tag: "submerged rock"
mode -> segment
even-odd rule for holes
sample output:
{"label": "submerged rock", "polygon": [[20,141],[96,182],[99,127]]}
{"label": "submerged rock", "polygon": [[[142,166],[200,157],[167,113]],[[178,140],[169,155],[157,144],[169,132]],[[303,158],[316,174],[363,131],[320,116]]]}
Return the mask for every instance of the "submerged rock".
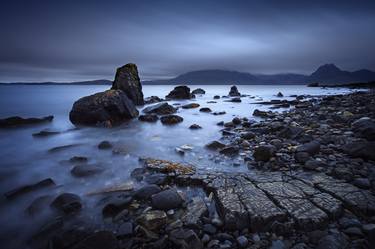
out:
{"label": "submerged rock", "polygon": [[138,120],[144,122],[148,122],[152,123],[157,122],[158,118],[159,119],[157,115],[155,114],[148,114],[144,115],[140,115],[138,118]]}
{"label": "submerged rock", "polygon": [[160,118],[162,119],[160,119],[163,124],[168,125],[173,125],[179,123],[183,121],[183,118],[177,115],[167,115],[162,117]]}
{"label": "submerged rock", "polygon": [[95,165],[84,164],[80,165],[74,166],[71,172],[72,175],[78,177],[83,177],[90,176],[96,174],[97,174],[103,171],[103,169]]}
{"label": "submerged rock", "polygon": [[88,96],[84,97],[80,99],[74,103],[69,115],[70,120],[73,124],[78,125],[87,125],[91,126],[100,125],[110,126],[115,125],[127,120],[137,117],[139,113],[132,101],[131,101],[123,91],[119,90],[107,90],[107,91],[98,93]]}
{"label": "submerged rock", "polygon": [[51,206],[58,210],[63,212],[67,214],[74,213],[80,210],[81,210],[82,206],[81,202],[81,198],[77,195],[70,193],[64,193],[62,194],[61,194],[57,197],[55,199],[51,204]]}
{"label": "submerged rock", "polygon": [[144,103],[142,88],[138,74],[137,66],[135,64],[129,63],[117,69],[114,82],[113,81],[112,89],[117,90],[122,90],[132,102],[136,105],[143,105]]}
{"label": "submerged rock", "polygon": [[199,110],[201,112],[205,112],[208,113],[213,111],[211,109],[207,107],[204,107]]}
{"label": "submerged rock", "polygon": [[241,95],[238,90],[236,86],[232,86],[229,93],[229,96],[240,96]]}
{"label": "submerged rock", "polygon": [[192,94],[205,94],[206,93],[205,90],[202,89],[202,88],[198,88],[194,90],[193,89]]}
{"label": "submerged rock", "polygon": [[14,117],[9,117],[4,119],[0,119],[0,128],[9,128],[22,126],[26,125],[30,125],[43,123],[50,122],[53,120],[54,116],[48,116],[41,118],[24,118],[17,116],[12,116]]}
{"label": "submerged rock", "polygon": [[54,131],[42,130],[42,131],[35,133],[32,134],[33,137],[46,137],[59,134],[62,133],[58,131]]}
{"label": "submerged rock", "polygon": [[146,107],[141,111],[147,114],[153,114],[164,115],[176,113],[177,109],[170,105],[166,102],[161,103],[155,104],[154,105]]}
{"label": "submerged rock", "polygon": [[104,150],[107,149],[111,149],[113,147],[111,143],[108,141],[103,141],[98,144],[98,149]]}
{"label": "submerged rock", "polygon": [[226,145],[218,141],[213,141],[205,145],[205,147],[212,150],[216,150],[224,148]]}
{"label": "submerged rock", "polygon": [[202,127],[200,125],[196,124],[192,124],[189,128],[190,129],[201,129]]}
{"label": "submerged rock", "polygon": [[55,186],[55,185],[54,181],[50,178],[48,178],[33,184],[23,186],[10,191],[5,193],[4,196],[8,199],[12,199],[20,196],[27,193],[41,189],[47,187],[51,186]]}
{"label": "submerged rock", "polygon": [[186,86],[176,86],[166,97],[166,99],[191,99],[192,97],[191,93],[190,92],[190,88]]}

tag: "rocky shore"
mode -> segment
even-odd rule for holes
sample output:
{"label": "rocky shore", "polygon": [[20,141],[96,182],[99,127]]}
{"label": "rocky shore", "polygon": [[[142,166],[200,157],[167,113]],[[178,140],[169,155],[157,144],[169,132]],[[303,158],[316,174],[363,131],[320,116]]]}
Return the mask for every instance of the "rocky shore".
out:
{"label": "rocky shore", "polygon": [[[101,211],[102,220],[94,224],[86,217],[81,196],[71,193],[63,193],[55,197],[39,197],[26,210],[31,215],[37,215],[42,209],[50,209],[56,214],[53,219],[39,229],[28,242],[31,248],[108,248],[270,248],[274,249],[289,248],[297,249],[308,248],[374,248],[375,229],[375,97],[373,92],[357,92],[346,95],[324,96],[314,98],[307,96],[296,96],[295,100],[287,101],[281,100],[261,103],[279,108],[287,104],[294,108],[281,112],[255,110],[254,115],[262,118],[257,122],[245,117],[236,117],[226,122],[220,122],[222,137],[217,141],[207,141],[206,149],[214,154],[213,160],[218,162],[224,158],[228,162],[232,161],[233,165],[240,161],[246,164],[249,170],[241,173],[206,170],[194,165],[151,158],[139,158],[139,167],[132,171],[131,176],[134,182],[125,182],[89,194],[98,198],[96,207]],[[169,124],[183,122],[175,115],[176,109],[164,102],[144,108],[140,121],[156,122],[161,114],[161,122]],[[85,164],[88,158],[74,157],[69,160],[83,165],[73,168],[71,173],[76,177],[83,177],[101,172],[95,165]],[[9,200],[37,189],[56,185],[50,178],[46,180],[11,191],[6,194]],[[177,93],[182,91],[183,98],[192,98],[187,89],[179,87],[168,96],[179,99]],[[103,151],[112,147],[108,141],[104,141],[97,147]],[[182,107],[186,109],[200,108],[193,103]],[[231,93],[238,97],[237,91],[232,88]]]}

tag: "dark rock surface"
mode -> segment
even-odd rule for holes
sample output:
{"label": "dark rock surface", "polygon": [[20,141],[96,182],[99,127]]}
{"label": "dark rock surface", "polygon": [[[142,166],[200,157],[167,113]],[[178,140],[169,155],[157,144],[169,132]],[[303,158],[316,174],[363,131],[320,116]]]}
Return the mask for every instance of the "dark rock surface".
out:
{"label": "dark rock surface", "polygon": [[140,115],[138,118],[138,120],[144,122],[148,122],[152,123],[157,122],[157,120],[160,118],[155,114],[147,114],[145,115]]}
{"label": "dark rock surface", "polygon": [[107,91],[98,93],[88,96],[84,97],[80,99],[74,103],[69,115],[70,120],[73,124],[78,125],[89,125],[93,126],[97,125],[106,126],[110,126],[118,124],[126,120],[129,120],[138,116],[138,111],[133,103],[122,90],[109,90]]}
{"label": "dark rock surface", "polygon": [[74,213],[80,211],[82,207],[81,200],[81,198],[77,195],[70,193],[63,193],[56,197],[51,204],[52,207],[67,214]]}
{"label": "dark rock surface", "polygon": [[206,93],[205,90],[201,89],[203,88],[198,88],[194,90],[193,89],[192,94],[196,95],[199,94],[205,94]]}
{"label": "dark rock surface", "polygon": [[135,64],[129,63],[117,69],[114,82],[113,81],[112,89],[117,90],[122,90],[132,102],[136,105],[143,105],[144,103],[142,88],[138,74],[137,66]]}
{"label": "dark rock surface", "polygon": [[99,173],[103,171],[104,169],[98,166],[90,164],[80,164],[82,165],[78,165],[74,166],[72,170],[71,169],[71,174],[76,177],[84,177],[94,175]]}
{"label": "dark rock surface", "polygon": [[192,98],[192,94],[190,92],[190,88],[186,86],[176,86],[166,97],[166,99],[190,99]]}
{"label": "dark rock surface", "polygon": [[51,122],[52,121],[54,117],[52,116],[48,116],[40,118],[24,118],[17,116],[12,116],[14,117],[9,117],[4,119],[0,119],[0,128],[8,128],[17,127],[21,126],[38,124]]}
{"label": "dark rock surface", "polygon": [[164,115],[176,113],[177,109],[170,105],[166,102],[162,102],[162,103],[155,104],[147,107],[142,110],[142,112],[149,114],[153,114]]}
{"label": "dark rock surface", "polygon": [[153,208],[158,209],[164,210],[168,210],[180,207],[182,205],[183,201],[183,200],[179,194],[177,193],[176,189],[169,189],[160,192],[151,196],[151,204]]}
{"label": "dark rock surface", "polygon": [[177,115],[165,115],[167,116],[162,116],[161,119],[160,119],[163,124],[168,125],[173,125],[179,123],[183,121],[183,118]]}
{"label": "dark rock surface", "polygon": [[229,93],[229,96],[240,96],[241,95],[238,90],[236,86],[232,86]]}

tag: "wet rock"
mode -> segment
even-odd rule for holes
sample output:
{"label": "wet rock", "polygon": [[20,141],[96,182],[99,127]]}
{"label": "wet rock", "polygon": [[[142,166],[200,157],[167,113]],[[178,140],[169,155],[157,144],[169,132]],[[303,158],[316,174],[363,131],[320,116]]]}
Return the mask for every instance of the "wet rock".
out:
{"label": "wet rock", "polygon": [[53,131],[43,130],[37,133],[33,133],[32,136],[34,137],[38,137],[38,138],[42,137],[46,137],[60,134],[62,132],[57,131]]}
{"label": "wet rock", "polygon": [[192,94],[196,94],[194,95],[199,94],[205,94],[206,93],[205,90],[202,89],[202,88],[198,88],[194,90],[193,89]]}
{"label": "wet rock", "polygon": [[50,122],[52,121],[54,117],[52,116],[48,116],[40,118],[24,118],[17,116],[12,116],[14,117],[9,117],[4,119],[0,119],[0,128],[9,128],[22,126],[27,125],[31,125],[45,123]]}
{"label": "wet rock", "polygon": [[223,115],[227,113],[224,111],[220,111],[218,112],[213,112],[212,114],[216,116],[219,115]]}
{"label": "wet rock", "polygon": [[134,197],[134,198],[138,199],[143,200],[149,199],[152,195],[160,192],[161,191],[160,187],[154,184],[150,184],[142,187],[135,192]]}
{"label": "wet rock", "polygon": [[369,189],[371,187],[371,183],[370,183],[369,179],[365,178],[357,178],[353,181],[353,185],[354,185],[360,188],[365,189]]}
{"label": "wet rock", "polygon": [[297,147],[296,150],[297,154],[299,152],[306,152],[310,155],[314,155],[318,153],[319,153],[320,149],[320,143],[316,141],[311,141],[313,142],[306,143],[302,145]]}
{"label": "wet rock", "polygon": [[375,160],[375,142],[373,141],[355,141],[347,144],[343,146],[343,151],[352,157],[356,157],[365,159],[370,160]]}
{"label": "wet rock", "polygon": [[138,181],[141,181],[143,178],[146,172],[146,169],[142,168],[136,168],[131,172],[130,176]]}
{"label": "wet rock", "polygon": [[255,109],[253,113],[253,116],[261,117],[263,118],[267,118],[269,116],[268,112],[264,111],[261,111],[257,109]]}
{"label": "wet rock", "polygon": [[276,240],[272,241],[272,243],[269,249],[286,249],[286,247],[283,241],[279,240]]}
{"label": "wet rock", "polygon": [[232,123],[236,125],[240,125],[242,121],[241,120],[240,118],[236,117],[232,119]]}
{"label": "wet rock", "polygon": [[198,225],[200,220],[207,212],[207,207],[203,199],[198,196],[192,199],[187,205],[187,207],[186,212],[182,218],[183,223],[188,226],[196,226]]}
{"label": "wet rock", "polygon": [[310,154],[306,152],[299,152],[295,153],[295,157],[294,155],[296,161],[302,163],[306,163],[310,158]]}
{"label": "wet rock", "polygon": [[[304,169],[311,170],[315,170],[320,167],[324,166],[325,165],[321,162],[317,160],[313,159],[309,159],[308,162],[307,160],[303,166]],[[304,161],[305,159],[298,158],[299,161]]]}
{"label": "wet rock", "polygon": [[295,139],[303,133],[304,129],[300,127],[290,126],[284,128],[279,132],[277,133],[278,137],[282,138],[291,139]]}
{"label": "wet rock", "polygon": [[146,176],[144,180],[149,184],[163,185],[164,184],[167,182],[167,176],[164,174],[160,173],[156,173],[154,174],[153,174]]}
{"label": "wet rock", "polygon": [[130,197],[125,197],[117,196],[110,199],[109,203],[106,204],[102,210],[102,213],[104,217],[113,217],[120,213],[122,211],[129,206],[132,201],[132,198]]}
{"label": "wet rock", "polygon": [[183,122],[183,118],[177,115],[167,115],[160,118],[161,122],[165,125],[172,125],[177,124],[181,122]]}
{"label": "wet rock", "polygon": [[113,233],[109,231],[98,231],[88,237],[80,242],[76,245],[71,248],[74,249],[88,249],[86,248],[95,249],[104,249],[102,248],[109,249],[118,249],[119,244],[118,241]]}
{"label": "wet rock", "polygon": [[246,248],[249,243],[248,239],[244,236],[243,235],[238,237],[237,238],[236,240],[239,247],[240,248]]}
{"label": "wet rock", "polygon": [[120,90],[124,92],[131,101],[136,105],[143,105],[144,103],[143,95],[142,91],[142,87],[138,74],[137,66],[135,64],[129,63],[117,69],[114,82],[113,81],[112,89],[116,90]]}
{"label": "wet rock", "polygon": [[81,198],[77,195],[70,193],[64,193],[62,194],[61,194],[57,197],[54,200],[51,204],[51,208],[52,207],[67,214],[74,213],[80,211],[82,207],[81,200]]}
{"label": "wet rock", "polygon": [[88,158],[83,156],[74,156],[70,158],[69,161],[69,162],[74,163],[86,163],[88,160]]}
{"label": "wet rock", "polygon": [[156,103],[161,102],[164,100],[162,99],[157,96],[151,96],[144,99],[144,104],[152,104]]}
{"label": "wet rock", "polygon": [[106,126],[111,126],[116,125],[126,120],[129,120],[138,116],[139,113],[134,104],[127,96],[123,91],[119,90],[107,90],[107,91],[98,93],[88,96],[81,98],[74,103],[69,115],[70,120],[73,124],[78,125],[86,125],[91,126],[95,125]]}
{"label": "wet rock", "polygon": [[56,186],[55,185],[54,181],[50,178],[46,178],[48,179],[45,179],[33,184],[23,186],[7,192],[3,195],[8,199],[13,199],[25,194],[42,189],[47,187],[54,186]]}
{"label": "wet rock", "polygon": [[131,222],[126,222],[122,224],[121,224],[117,232],[117,237],[119,237],[121,239],[125,238],[123,237],[128,237],[133,235],[133,223]]}
{"label": "wet rock", "polygon": [[165,212],[160,210],[151,210],[144,213],[142,214],[136,219],[137,223],[141,224],[142,225],[148,229],[153,230],[157,230],[161,228],[166,225],[167,221],[167,216]]}
{"label": "wet rock", "polygon": [[141,111],[147,114],[151,114],[166,115],[175,113],[178,110],[166,102],[162,102],[162,103],[155,104],[147,107]]}
{"label": "wet rock", "polygon": [[242,132],[244,133],[240,133],[241,138],[245,139],[246,140],[251,140],[255,138],[256,137],[255,133],[251,132]]}
{"label": "wet rock", "polygon": [[215,99],[220,99],[220,96],[218,95],[216,95],[212,98]]}
{"label": "wet rock", "polygon": [[350,227],[346,229],[343,232],[350,237],[363,237],[363,234],[360,228],[356,227]]}
{"label": "wet rock", "polygon": [[200,105],[197,103],[188,103],[190,104],[186,104],[181,107],[184,109],[189,109],[198,108]]}
{"label": "wet rock", "polygon": [[351,124],[352,130],[354,132],[359,135],[359,136],[371,141],[375,140],[375,122],[368,117],[363,117],[355,121]]}
{"label": "wet rock", "polygon": [[54,147],[48,150],[49,153],[54,153],[58,152],[72,148],[82,145],[80,144],[68,144],[70,145],[65,145]]}
{"label": "wet rock", "polygon": [[160,192],[156,194],[152,195],[151,200],[152,207],[156,209],[167,210],[177,208],[181,206],[183,202],[183,200],[176,190],[177,189],[169,189]]}
{"label": "wet rock", "polygon": [[239,153],[239,148],[236,146],[227,146],[225,147],[221,149],[220,149],[219,153],[227,155],[234,155]]}
{"label": "wet rock", "polygon": [[322,238],[319,242],[316,248],[319,249],[339,249],[346,248],[348,244],[348,242],[344,235],[340,234],[331,234]]}
{"label": "wet rock", "polygon": [[370,244],[372,245],[375,244],[375,224],[367,224],[363,225],[362,229],[365,234],[366,235],[368,239]]}
{"label": "wet rock", "polygon": [[98,149],[99,149],[103,150],[110,149],[112,148],[112,144],[108,141],[103,141],[98,144]]}
{"label": "wet rock", "polygon": [[185,175],[191,175],[195,173],[195,167],[191,165],[187,164],[177,163],[165,160],[155,159],[151,158],[147,158],[142,160],[146,168],[152,171],[155,171],[167,174],[173,174],[178,176]]}
{"label": "wet rock", "polygon": [[232,86],[229,93],[229,96],[240,96],[241,95],[238,90],[236,86]]}
{"label": "wet rock", "polygon": [[25,211],[30,215],[32,216],[36,215],[41,212],[45,210],[45,208],[49,206],[50,202],[52,201],[52,197],[48,195],[44,195],[39,197],[38,197],[32,201]]}
{"label": "wet rock", "polygon": [[189,128],[190,129],[201,129],[202,127],[200,125],[196,124],[192,124]]}
{"label": "wet rock", "polygon": [[253,156],[256,161],[269,161],[271,157],[275,154],[276,150],[276,147],[272,145],[262,145],[254,148],[254,151]]}
{"label": "wet rock", "polygon": [[191,99],[192,97],[191,93],[190,92],[190,88],[186,86],[176,86],[166,97],[166,99]]}
{"label": "wet rock", "polygon": [[99,173],[103,171],[105,169],[102,169],[102,168],[92,164],[81,164],[83,165],[78,165],[74,166],[72,170],[71,169],[71,174],[76,177],[84,177],[94,175]]}
{"label": "wet rock", "polygon": [[212,110],[211,109],[207,107],[204,107],[202,108],[198,111],[203,112],[209,113],[207,112],[212,112]]}
{"label": "wet rock", "polygon": [[140,115],[138,118],[139,121],[148,122],[152,123],[157,122],[158,118],[159,119],[157,115],[155,114],[147,114],[145,115]]}
{"label": "wet rock", "polygon": [[218,141],[214,141],[210,142],[211,143],[205,145],[205,147],[212,150],[216,150],[224,148],[226,145]]}

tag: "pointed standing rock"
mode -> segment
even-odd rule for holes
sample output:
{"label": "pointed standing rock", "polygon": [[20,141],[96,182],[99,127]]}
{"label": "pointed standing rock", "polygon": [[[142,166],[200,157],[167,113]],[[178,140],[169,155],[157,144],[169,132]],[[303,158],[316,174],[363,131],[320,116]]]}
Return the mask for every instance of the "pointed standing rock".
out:
{"label": "pointed standing rock", "polygon": [[113,81],[112,89],[117,90],[121,90],[126,93],[127,97],[131,100],[132,100],[135,105],[143,105],[144,103],[142,88],[138,74],[137,66],[135,64],[129,63],[117,69],[114,82]]}

